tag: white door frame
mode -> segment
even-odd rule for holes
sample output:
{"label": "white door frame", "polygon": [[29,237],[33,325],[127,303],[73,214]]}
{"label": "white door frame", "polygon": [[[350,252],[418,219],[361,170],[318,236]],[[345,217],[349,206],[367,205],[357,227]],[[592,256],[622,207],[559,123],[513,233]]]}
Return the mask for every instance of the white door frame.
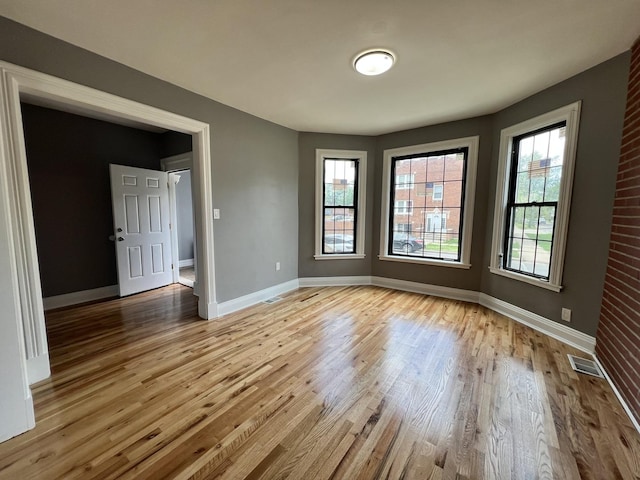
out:
{"label": "white door frame", "polygon": [[0,121],[5,124],[1,131],[0,145],[5,162],[0,162],[0,175],[7,180],[7,189],[0,188],[0,204],[8,206],[8,220],[12,246],[7,253],[10,261],[16,265],[15,270],[0,273],[3,277],[10,275],[16,303],[20,306],[21,322],[24,335],[24,349],[26,353],[26,370],[30,384],[50,376],[48,352],[29,181],[20,103],[21,94],[36,99],[44,105],[56,107],[95,118],[133,125],[148,125],[193,135],[194,218],[198,241],[198,266],[200,295],[198,301],[198,316],[207,319],[216,318],[218,313],[215,292],[215,281],[212,190],[209,125],[205,123],[25,68],[0,61],[0,72],[2,79]]}
{"label": "white door frame", "polygon": [[[190,151],[160,159],[162,171],[165,171],[171,174],[179,176],[180,172],[186,170],[193,172],[193,153]],[[172,249],[174,261],[176,267],[174,271],[174,283],[181,283],[179,277],[179,268],[178,237],[177,228],[172,228]],[[170,198],[172,221],[172,226],[177,227],[176,215],[177,217],[176,208],[177,203],[176,192],[176,183],[170,181]],[[196,275],[195,280],[191,285],[186,285],[191,287],[195,296],[199,296],[198,272],[197,261],[197,240],[194,222],[194,271]],[[195,205],[195,193],[192,187],[191,194],[192,207]],[[191,210],[195,213],[195,209]]]}

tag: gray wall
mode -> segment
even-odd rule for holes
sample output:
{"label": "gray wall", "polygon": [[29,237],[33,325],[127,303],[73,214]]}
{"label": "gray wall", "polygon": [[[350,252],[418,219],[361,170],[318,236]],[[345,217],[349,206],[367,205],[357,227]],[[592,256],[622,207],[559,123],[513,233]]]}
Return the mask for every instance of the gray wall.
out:
{"label": "gray wall", "polygon": [[161,135],[23,103],[22,112],[42,289],[45,297],[118,284],[114,243],[107,239],[113,232],[113,223],[109,168],[109,163],[160,170]]}
{"label": "gray wall", "polygon": [[493,135],[494,149],[490,175],[490,203],[485,236],[485,268],[490,264],[491,235],[500,132],[504,128],[581,99],[582,104],[570,219],[563,278],[564,289],[558,293],[492,274],[483,267],[482,292],[559,322],[562,306],[573,310],[571,326],[590,335],[595,335],[604,283],[616,177],[624,116],[630,56],[627,52],[511,106],[495,115]]}
{"label": "gray wall", "polygon": [[188,170],[176,172],[181,177],[176,187],[177,233],[178,237],[179,260],[183,260],[194,259],[194,234],[193,211],[191,179],[191,172]]}
{"label": "gray wall", "polygon": [[[491,117],[485,116],[472,119],[404,131],[381,136],[378,140],[376,156],[374,226],[374,246],[375,254],[372,258],[372,275],[476,291],[480,289],[480,283],[484,245],[484,231],[486,223],[486,208],[488,196],[487,186],[489,181],[488,172],[491,160],[491,136],[492,126]],[[378,259],[380,244],[381,213],[383,161],[383,152],[387,149],[472,136],[480,135],[479,145],[471,256],[472,267],[468,270],[455,268],[384,261]]]}
{"label": "gray wall", "polygon": [[[299,168],[299,198],[298,202],[299,212],[299,277],[341,276],[371,276],[372,241],[373,209],[375,202],[374,196],[375,150],[376,141],[374,137],[308,133],[300,133],[299,140],[300,163]],[[316,149],[353,150],[367,151],[367,169],[365,235],[365,259],[336,260],[315,260],[315,175]]]}
{"label": "gray wall", "polygon": [[[552,320],[559,321],[562,306],[573,311],[570,327],[595,336],[605,275],[617,163],[619,155],[630,56],[627,52],[492,115],[373,137],[313,134],[300,134],[300,268],[299,277],[350,275],[372,275],[483,292]],[[571,103],[582,99],[582,109],[565,266],[562,292],[558,293],[489,273],[489,266],[500,134],[502,129]],[[387,149],[474,135],[480,135],[471,260],[472,268],[467,270],[384,261],[378,260],[379,242],[383,151]],[[371,223],[367,223],[367,258],[362,261],[340,261],[326,262],[313,260],[314,223],[314,161],[316,148],[335,148],[369,149],[375,147],[375,162],[369,162],[368,193],[373,195],[367,206],[369,215],[373,214]]]}
{"label": "gray wall", "polygon": [[161,134],[161,148],[162,158],[168,157],[192,151],[192,139],[191,135],[173,131],[169,131]]}
{"label": "gray wall", "polygon": [[[0,18],[0,59],[208,123],[211,127],[211,141],[213,200],[215,208],[221,209],[221,219],[214,222],[217,302],[225,301],[297,278],[298,242],[298,137],[297,132],[257,118],[51,37],[4,18]],[[281,261],[282,270],[275,272],[275,261]]]}

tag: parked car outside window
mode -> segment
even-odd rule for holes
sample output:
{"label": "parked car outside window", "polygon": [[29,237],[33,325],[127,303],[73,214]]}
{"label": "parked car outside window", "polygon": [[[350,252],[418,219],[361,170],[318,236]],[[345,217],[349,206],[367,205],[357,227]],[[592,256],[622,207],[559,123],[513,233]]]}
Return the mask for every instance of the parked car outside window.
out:
{"label": "parked car outside window", "polygon": [[394,233],[393,240],[393,250],[397,252],[409,253],[417,251],[422,250],[424,246],[423,242],[419,239],[406,233]]}
{"label": "parked car outside window", "polygon": [[353,241],[354,239],[352,235],[342,234],[325,234],[324,239],[324,247],[325,253],[354,253],[354,245]]}

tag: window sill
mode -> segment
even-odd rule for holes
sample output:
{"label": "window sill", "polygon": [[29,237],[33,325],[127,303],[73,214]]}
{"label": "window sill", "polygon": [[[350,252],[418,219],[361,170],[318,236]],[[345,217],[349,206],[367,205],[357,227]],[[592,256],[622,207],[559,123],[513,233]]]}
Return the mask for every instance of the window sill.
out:
{"label": "window sill", "polygon": [[392,261],[404,263],[409,263],[426,265],[463,269],[470,269],[472,264],[459,262],[441,260],[429,259],[425,259],[410,257],[406,257],[390,255],[379,255],[378,258],[384,261]]}
{"label": "window sill", "polygon": [[490,272],[494,274],[506,277],[511,279],[516,280],[559,293],[563,287],[560,285],[551,284],[550,282],[519,274],[494,267],[489,267]]}
{"label": "window sill", "polygon": [[318,254],[314,255],[314,260],[350,260],[363,259],[365,258],[365,254]]}

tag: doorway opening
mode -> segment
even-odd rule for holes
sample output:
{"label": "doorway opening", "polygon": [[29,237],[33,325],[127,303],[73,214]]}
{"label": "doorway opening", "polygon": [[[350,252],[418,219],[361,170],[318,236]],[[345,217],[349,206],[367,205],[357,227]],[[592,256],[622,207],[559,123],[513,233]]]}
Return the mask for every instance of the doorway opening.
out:
{"label": "doorway opening", "polygon": [[[213,246],[213,211],[211,185],[211,170],[209,126],[205,123],[109,94],[4,62],[0,62],[0,68],[3,80],[2,109],[7,122],[1,145],[5,162],[0,165],[10,181],[0,200],[11,207],[9,214],[10,232],[13,240],[9,254],[15,263],[15,270],[7,273],[13,286],[15,303],[20,305],[22,329],[24,335],[25,367],[30,384],[50,375],[39,261],[37,250],[20,102],[24,101],[97,119],[111,121],[115,123],[172,130],[193,136],[193,163],[195,236],[197,240],[198,298],[198,315],[208,320],[217,316],[215,293]],[[73,186],[59,180],[60,193]]]}

